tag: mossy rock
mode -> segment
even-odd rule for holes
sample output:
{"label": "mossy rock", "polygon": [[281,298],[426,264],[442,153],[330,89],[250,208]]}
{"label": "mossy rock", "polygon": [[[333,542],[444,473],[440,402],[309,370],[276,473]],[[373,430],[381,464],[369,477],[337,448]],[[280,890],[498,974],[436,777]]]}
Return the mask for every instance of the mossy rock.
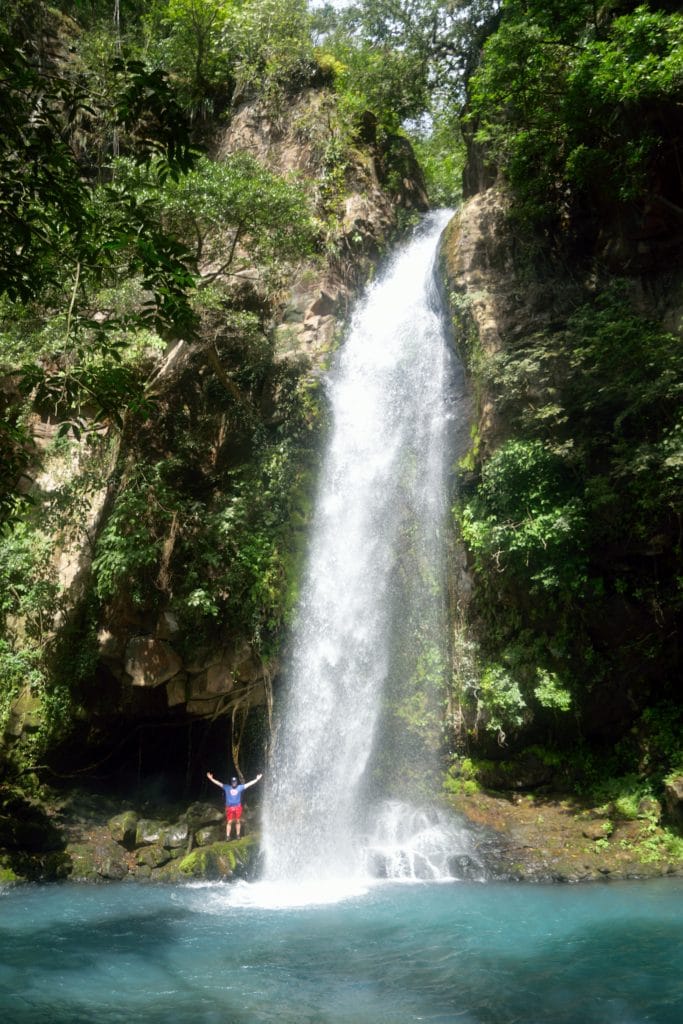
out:
{"label": "mossy rock", "polygon": [[135,848],[138,822],[138,816],[135,811],[129,810],[121,813],[110,819],[108,823],[108,827],[112,837],[116,842],[122,845],[129,850]]}
{"label": "mossy rock", "polygon": [[122,880],[128,873],[128,865],[121,847],[111,839],[88,843],[77,843],[67,845],[67,852],[71,865],[70,878],[87,881],[92,881],[104,879],[111,880]]}
{"label": "mossy rock", "polygon": [[194,831],[203,827],[224,823],[224,811],[222,807],[204,802],[195,802],[188,807],[185,815],[189,828]]}
{"label": "mossy rock", "polygon": [[147,846],[139,850],[136,855],[136,861],[138,866],[146,866],[152,869],[159,867],[168,862],[171,858],[170,852],[162,846],[155,844],[156,845]]}
{"label": "mossy rock", "polygon": [[66,851],[71,863],[71,876],[73,879],[90,881],[98,880],[99,876],[96,869],[95,856],[94,850],[92,846],[86,843],[69,843]]}
{"label": "mossy rock", "polygon": [[194,840],[197,846],[204,847],[222,841],[225,831],[223,825],[215,825],[202,828],[196,831],[194,835]]}
{"label": "mossy rock", "polygon": [[17,873],[9,861],[4,858],[0,860],[0,885],[4,885],[27,881],[27,878]]}
{"label": "mossy rock", "polygon": [[178,867],[181,874],[187,878],[217,879],[225,877],[241,876],[246,873],[253,859],[257,846],[256,839],[253,835],[231,842],[220,842],[194,850],[179,862]]}
{"label": "mossy rock", "polygon": [[6,727],[6,731],[11,737],[18,738],[24,733],[34,733],[40,728],[44,720],[44,711],[41,699],[31,693],[30,686],[26,685],[13,704],[10,710]]}
{"label": "mossy rock", "polygon": [[170,850],[186,847],[190,837],[190,832],[188,824],[185,820],[174,825],[167,827],[162,833],[160,841],[163,846]]}
{"label": "mossy rock", "polygon": [[168,824],[157,820],[141,819],[137,823],[135,841],[135,846],[140,846],[158,844],[163,842],[163,836],[168,828]]}

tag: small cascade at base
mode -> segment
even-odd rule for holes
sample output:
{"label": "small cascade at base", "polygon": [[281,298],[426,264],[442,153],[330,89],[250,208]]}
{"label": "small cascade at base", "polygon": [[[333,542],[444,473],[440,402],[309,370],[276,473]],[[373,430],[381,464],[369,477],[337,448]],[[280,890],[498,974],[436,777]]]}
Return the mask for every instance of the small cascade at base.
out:
{"label": "small cascade at base", "polygon": [[364,867],[369,876],[391,880],[420,881],[473,880],[482,881],[486,878],[485,869],[477,858],[470,832],[452,816],[437,808],[417,808],[398,800],[388,800],[374,810],[375,828],[366,838],[364,848]]}

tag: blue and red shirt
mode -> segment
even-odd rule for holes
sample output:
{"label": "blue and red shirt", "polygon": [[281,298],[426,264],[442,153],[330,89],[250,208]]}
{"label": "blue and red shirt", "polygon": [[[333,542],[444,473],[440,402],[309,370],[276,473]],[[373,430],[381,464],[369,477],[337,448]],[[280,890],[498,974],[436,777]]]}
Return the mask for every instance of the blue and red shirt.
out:
{"label": "blue and red shirt", "polygon": [[241,805],[241,797],[242,793],[246,787],[242,783],[234,787],[228,784],[224,784],[223,787],[225,795],[225,800],[226,806],[234,807]]}

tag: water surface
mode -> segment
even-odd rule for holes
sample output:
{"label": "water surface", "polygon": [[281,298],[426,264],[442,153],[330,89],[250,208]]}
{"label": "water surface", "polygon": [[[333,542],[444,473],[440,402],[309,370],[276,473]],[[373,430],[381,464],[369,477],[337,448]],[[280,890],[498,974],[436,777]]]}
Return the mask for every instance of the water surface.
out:
{"label": "water surface", "polygon": [[157,887],[129,883],[88,886],[24,887],[5,891],[0,899],[0,1014],[6,1024],[111,1024],[134,1021],[186,1024],[398,1024],[415,1021],[475,1024],[678,1024],[683,1018],[683,881],[663,880],[655,882],[564,887],[499,884],[379,884],[328,903],[295,905],[296,891],[242,883]]}

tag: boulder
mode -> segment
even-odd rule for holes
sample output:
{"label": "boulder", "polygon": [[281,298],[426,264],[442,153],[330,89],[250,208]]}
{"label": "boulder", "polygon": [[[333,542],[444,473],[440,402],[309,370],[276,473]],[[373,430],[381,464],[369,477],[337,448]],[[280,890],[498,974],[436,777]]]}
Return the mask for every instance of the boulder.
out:
{"label": "boulder", "polygon": [[166,683],[166,694],[168,707],[174,707],[186,702],[187,698],[187,676],[184,672],[180,672]]}
{"label": "boulder", "polygon": [[25,686],[11,706],[5,730],[8,736],[16,738],[24,733],[38,731],[42,722],[42,703],[40,699],[32,694],[29,686]]}
{"label": "boulder", "polygon": [[675,827],[679,828],[683,828],[683,774],[678,774],[668,778],[665,784],[664,797],[665,814],[668,822]]}
{"label": "boulder", "polygon": [[169,850],[185,847],[190,837],[190,832],[187,821],[180,822],[166,829],[162,832],[160,840],[163,847]]}
{"label": "boulder", "polygon": [[662,817],[662,806],[658,800],[650,796],[646,796],[639,801],[638,808],[638,818],[649,820],[659,823]]}
{"label": "boulder", "polygon": [[128,849],[133,849],[136,844],[136,836],[138,821],[138,816],[136,812],[130,810],[121,813],[110,819],[108,823],[108,827],[112,837],[115,841]]}
{"label": "boulder", "polygon": [[140,846],[156,844],[162,842],[162,838],[168,826],[164,823],[156,820],[140,819],[137,823],[135,842],[135,846]]}
{"label": "boulder", "polygon": [[197,830],[194,834],[194,841],[196,845],[200,847],[210,845],[223,840],[225,835],[225,829],[223,825],[214,825],[205,827]]}
{"label": "boulder", "polygon": [[609,837],[612,830],[612,826],[608,819],[595,819],[584,824],[582,828],[582,837],[595,841]]}
{"label": "boulder", "polygon": [[185,667],[188,672],[194,674],[202,672],[209,667],[219,662],[222,656],[222,652],[214,648],[209,648],[203,647],[196,650],[195,653],[187,657],[185,663]]}
{"label": "boulder", "polygon": [[341,295],[338,287],[326,283],[324,286],[319,289],[317,296],[310,306],[305,317],[314,316],[326,317],[335,315],[339,309]]}
{"label": "boulder", "polygon": [[181,659],[166,641],[147,636],[135,636],[130,639],[126,647],[125,662],[125,669],[132,681],[132,685],[143,687],[155,687],[170,679],[178,673],[182,667]]}
{"label": "boulder", "polygon": [[159,617],[156,628],[156,634],[158,639],[165,640],[169,640],[178,633],[179,629],[178,621],[175,615],[169,611],[164,611]]}
{"label": "boulder", "polygon": [[220,806],[205,802],[197,802],[190,805],[185,813],[185,817],[191,830],[195,831],[203,826],[215,825],[223,822],[224,818],[224,811]]}
{"label": "boulder", "polygon": [[237,875],[243,875],[249,867],[257,848],[255,837],[251,836],[232,842],[219,842],[209,846],[198,848],[180,861],[177,867],[182,876],[192,878],[215,879]]}
{"label": "boulder", "polygon": [[233,687],[233,678],[231,674],[229,665],[225,660],[212,665],[204,671],[191,679],[189,687],[189,698],[193,700],[200,700],[207,697],[218,696],[229,692]]}
{"label": "boulder", "polygon": [[162,846],[157,844],[142,848],[136,852],[136,864],[140,867],[145,867],[151,870],[160,866],[166,863],[171,859],[170,852]]}
{"label": "boulder", "polygon": [[126,855],[121,846],[111,839],[100,839],[94,842],[69,844],[66,851],[71,865],[70,877],[74,879],[91,881],[103,879],[110,880],[122,880],[128,873],[128,866]]}

